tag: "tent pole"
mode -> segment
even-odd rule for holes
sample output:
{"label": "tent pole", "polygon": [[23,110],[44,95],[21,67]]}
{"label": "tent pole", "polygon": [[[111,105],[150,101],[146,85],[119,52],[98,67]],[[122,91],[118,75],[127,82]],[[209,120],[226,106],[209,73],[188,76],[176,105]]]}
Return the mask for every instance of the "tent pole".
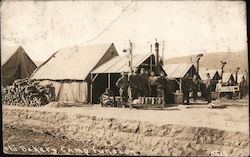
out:
{"label": "tent pole", "polygon": [[110,85],[110,73],[108,73],[108,88],[110,89],[111,88]]}
{"label": "tent pole", "polygon": [[92,85],[93,74],[91,74],[91,82],[90,95],[90,102],[93,106],[93,83]]}

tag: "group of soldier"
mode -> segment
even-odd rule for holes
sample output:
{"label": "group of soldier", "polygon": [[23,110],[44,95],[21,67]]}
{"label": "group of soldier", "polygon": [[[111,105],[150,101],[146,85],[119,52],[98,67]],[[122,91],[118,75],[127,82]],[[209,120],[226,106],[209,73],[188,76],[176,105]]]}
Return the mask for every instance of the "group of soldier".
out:
{"label": "group of soldier", "polygon": [[[160,76],[156,76],[154,71],[151,71],[149,76],[147,71],[143,68],[140,69],[140,71],[136,68],[130,73],[122,72],[121,77],[117,80],[116,85],[119,89],[119,92],[122,102],[127,103],[129,98],[136,99],[143,97],[143,98],[148,97],[158,98],[162,98],[162,103],[166,105],[166,96],[171,93],[169,88],[170,84],[168,78],[166,77],[164,72],[160,72]],[[183,94],[183,104],[190,104],[190,97],[193,97],[194,103],[197,99],[199,95],[200,98],[201,92],[207,103],[211,103],[212,97],[211,93],[212,93],[214,85],[217,84],[215,91],[218,92],[218,87],[221,83],[221,80],[217,81],[212,79],[209,73],[206,74],[206,79],[201,81],[195,73],[192,77],[187,73],[182,80],[181,86]],[[245,95],[245,90],[246,82],[244,76],[239,84],[240,90],[240,99]],[[114,94],[110,89],[106,89],[105,93],[101,96],[108,98],[105,100],[109,103],[113,103],[108,97]],[[200,88],[203,84],[202,89]],[[190,95],[191,92],[191,96]]]}
{"label": "group of soldier", "polygon": [[162,97],[164,102],[165,100],[164,96],[165,94],[165,90],[168,82],[165,76],[165,73],[163,72],[160,73],[160,76],[156,76],[154,71],[150,72],[150,76],[149,76],[147,71],[143,68],[141,68],[140,73],[136,67],[128,77],[128,74],[124,72],[121,73],[122,77],[117,80],[116,85],[119,89],[119,92],[121,97],[121,101],[124,102],[128,102],[129,94],[129,90],[131,95],[132,99],[137,99],[140,97]]}

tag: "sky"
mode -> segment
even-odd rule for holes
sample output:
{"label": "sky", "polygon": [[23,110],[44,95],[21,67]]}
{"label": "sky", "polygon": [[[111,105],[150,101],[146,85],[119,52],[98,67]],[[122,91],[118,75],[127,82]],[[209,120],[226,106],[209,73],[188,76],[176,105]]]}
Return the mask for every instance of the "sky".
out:
{"label": "sky", "polygon": [[244,1],[129,1],[120,1],[114,0],[112,1],[3,1],[1,7],[1,46],[4,47],[22,45],[32,59],[36,61],[43,61],[50,57],[54,52],[62,48],[78,45],[89,45],[107,43],[114,43],[118,53],[123,54],[122,50],[128,48],[129,44],[129,39],[133,44],[133,53],[150,53],[150,44],[154,44],[156,38],[160,45],[160,54],[164,54],[164,58],[183,56],[201,53],[218,52],[247,52],[246,4]]}

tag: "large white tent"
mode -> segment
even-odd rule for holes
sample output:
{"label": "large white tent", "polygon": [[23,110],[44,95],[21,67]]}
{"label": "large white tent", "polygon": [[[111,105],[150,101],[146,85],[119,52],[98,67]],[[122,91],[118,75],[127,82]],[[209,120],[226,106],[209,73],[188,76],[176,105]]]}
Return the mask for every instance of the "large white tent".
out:
{"label": "large white tent", "polygon": [[68,101],[88,103],[89,101],[89,88],[91,79],[89,73],[96,68],[109,60],[118,54],[115,48],[113,43],[109,44],[105,44],[84,46],[78,46],[67,48],[61,49],[56,52],[46,61],[38,67],[32,75],[31,79],[35,80],[39,80],[43,84],[53,84],[55,88],[56,100],[59,101]]}

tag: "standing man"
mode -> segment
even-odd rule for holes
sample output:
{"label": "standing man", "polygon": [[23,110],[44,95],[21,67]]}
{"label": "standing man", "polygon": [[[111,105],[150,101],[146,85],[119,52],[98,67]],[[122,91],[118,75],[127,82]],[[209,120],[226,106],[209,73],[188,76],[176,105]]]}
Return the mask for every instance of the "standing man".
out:
{"label": "standing man", "polygon": [[157,80],[157,96],[158,98],[162,98],[162,103],[164,106],[165,102],[165,94],[167,83],[167,78],[166,80],[165,75],[162,71],[160,74],[160,76]]}
{"label": "standing man", "polygon": [[218,98],[221,98],[221,90],[222,84],[222,80],[219,80],[217,84],[216,85],[215,93],[216,91],[218,95]]}
{"label": "standing man", "polygon": [[192,81],[192,85],[191,90],[192,88],[194,102],[195,102],[198,96],[197,94],[200,88],[200,80],[198,79],[196,74],[194,74],[193,77]]}
{"label": "standing man", "polygon": [[135,68],[132,74],[131,76],[130,74],[129,83],[130,87],[133,100],[134,99],[138,99],[138,98],[140,95],[141,84],[140,75],[138,74],[138,70],[139,69]]}
{"label": "standing man", "polygon": [[127,74],[124,72],[121,73],[122,77],[117,80],[116,85],[119,89],[119,93],[121,97],[121,101],[123,102],[127,102],[128,100],[128,88],[129,84]]}
{"label": "standing man", "polygon": [[143,97],[145,97],[149,95],[148,80],[148,74],[146,73],[144,68],[141,68],[140,79],[141,84],[140,82],[141,85],[140,90],[140,95]]}
{"label": "standing man", "polygon": [[244,77],[243,75],[239,84],[240,95],[240,99],[242,99],[245,95],[246,85],[246,81]]}
{"label": "standing man", "polygon": [[148,83],[150,95],[152,97],[156,97],[157,95],[157,77],[156,77],[154,72],[152,71],[150,76],[148,80]]}
{"label": "standing man", "polygon": [[188,106],[189,104],[189,93],[191,89],[191,81],[189,77],[189,76],[188,72],[183,79],[182,84],[183,94],[183,104],[185,104],[184,102],[185,102],[186,99],[186,103]]}
{"label": "standing man", "polygon": [[207,79],[205,80],[205,84],[206,88],[205,86],[206,96],[206,100],[209,102],[207,103],[211,103],[211,97],[212,83],[212,78],[211,80],[210,75],[211,74],[207,73]]}

